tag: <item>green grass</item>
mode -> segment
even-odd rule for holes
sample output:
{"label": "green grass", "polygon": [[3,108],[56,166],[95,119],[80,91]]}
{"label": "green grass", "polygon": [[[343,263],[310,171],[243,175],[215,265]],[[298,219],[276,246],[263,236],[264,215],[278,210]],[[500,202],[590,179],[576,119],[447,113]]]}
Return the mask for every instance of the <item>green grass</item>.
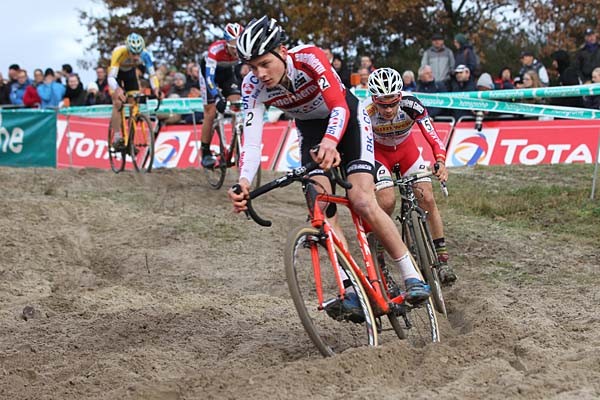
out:
{"label": "green grass", "polygon": [[596,193],[596,200],[590,200],[593,166],[589,165],[549,165],[531,167],[523,166],[479,167],[451,170],[450,186],[451,196],[446,200],[438,200],[442,208],[451,207],[456,213],[484,218],[514,227],[536,230],[542,229],[557,234],[582,237],[595,242],[600,241],[600,193]]}

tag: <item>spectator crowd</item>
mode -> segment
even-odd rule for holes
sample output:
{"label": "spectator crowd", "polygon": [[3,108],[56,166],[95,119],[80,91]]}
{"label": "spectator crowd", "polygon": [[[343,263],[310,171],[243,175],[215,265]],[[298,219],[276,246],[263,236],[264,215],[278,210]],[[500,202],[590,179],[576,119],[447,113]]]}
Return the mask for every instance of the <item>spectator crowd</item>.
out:
{"label": "spectator crowd", "polygon": [[[546,87],[551,84],[547,67],[537,58],[535,53],[527,48],[520,53],[521,68],[516,72],[505,66],[496,74],[483,71],[477,52],[464,33],[455,34],[452,48],[446,47],[443,33],[434,33],[431,38],[431,46],[424,51],[417,74],[410,70],[403,71],[404,91],[431,93]],[[36,107],[44,109],[71,106],[84,106],[110,104],[111,98],[107,82],[107,70],[103,65],[96,68],[96,80],[83,85],[78,75],[69,64],[64,64],[60,70],[46,69],[35,69],[32,76],[17,64],[11,64],[5,79],[0,71],[0,107]],[[559,49],[552,53],[552,69],[557,77],[556,85],[568,86],[589,83],[600,83],[600,47],[595,29],[587,28],[584,35],[584,43],[571,58],[567,51]],[[157,69],[157,76],[165,97],[200,97],[200,65],[191,61],[179,71],[162,63]],[[372,58],[366,55],[360,56],[357,69],[352,70],[344,63],[343,58],[324,47],[325,53],[345,85],[353,91],[366,90],[369,75],[375,68]],[[600,95],[579,97],[546,99],[536,98],[523,101],[540,104],[549,101],[556,105],[600,109]],[[429,108],[431,116],[451,115],[456,118],[471,114],[468,110],[449,110]],[[142,88],[150,88],[143,67],[139,66],[137,70]],[[191,116],[172,116],[168,123],[191,123]],[[247,73],[248,69],[241,67],[241,74]]]}

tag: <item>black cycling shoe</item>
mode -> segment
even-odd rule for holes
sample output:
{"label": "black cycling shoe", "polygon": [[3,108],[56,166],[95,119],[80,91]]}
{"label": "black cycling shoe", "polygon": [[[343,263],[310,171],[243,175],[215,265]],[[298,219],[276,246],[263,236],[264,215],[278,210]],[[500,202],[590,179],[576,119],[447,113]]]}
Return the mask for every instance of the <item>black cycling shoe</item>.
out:
{"label": "black cycling shoe", "polygon": [[357,295],[355,292],[346,292],[343,302],[338,298],[333,299],[328,302],[327,303],[324,308],[327,314],[332,318],[339,321],[346,320],[356,323],[362,323],[366,320]]}
{"label": "black cycling shoe", "polygon": [[123,138],[115,138],[112,143],[112,148],[113,148],[115,152],[120,152],[124,150],[125,150],[125,146]]}

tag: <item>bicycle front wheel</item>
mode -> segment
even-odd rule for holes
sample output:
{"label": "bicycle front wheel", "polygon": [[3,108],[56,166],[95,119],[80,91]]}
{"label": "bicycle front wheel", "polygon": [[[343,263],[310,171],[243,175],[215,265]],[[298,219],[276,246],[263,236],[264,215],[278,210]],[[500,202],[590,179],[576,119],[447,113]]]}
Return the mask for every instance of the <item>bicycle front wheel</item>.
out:
{"label": "bicycle front wheel", "polygon": [[129,143],[129,151],[135,170],[139,172],[151,172],[153,164],[154,152],[154,136],[153,125],[148,116],[141,114],[137,115],[133,124],[130,124]]}
{"label": "bicycle front wheel", "polygon": [[213,167],[209,168],[203,168],[207,181],[212,189],[217,190],[221,188],[224,182],[227,170],[227,165],[225,143],[225,139],[222,131],[220,128],[216,128],[214,134],[218,139],[218,149],[213,149],[211,145],[211,151],[212,155],[215,159],[215,163]]}
{"label": "bicycle front wheel", "polygon": [[112,124],[109,124],[108,135],[108,153],[110,165],[113,172],[118,173],[124,170],[125,166],[126,158],[126,150],[115,150],[112,144],[114,140],[114,131],[112,128]]}
{"label": "bicycle front wheel", "polygon": [[336,247],[336,252],[339,264],[349,278],[358,297],[364,316],[364,321],[353,322],[341,318],[337,319],[330,317],[320,304],[317,295],[317,283],[315,278],[320,279],[324,302],[327,303],[339,297],[339,287],[334,275],[336,266],[332,265],[323,239],[318,229],[310,227],[299,227],[292,231],[288,236],[285,254],[285,266],[287,283],[295,306],[305,330],[314,344],[323,356],[332,356],[350,348],[362,346],[376,346],[378,342],[376,325],[372,310],[366,293],[344,255]]}
{"label": "bicycle front wheel", "polygon": [[434,267],[437,265],[437,258],[434,246],[424,222],[418,212],[412,211],[410,216],[414,230],[414,235],[417,255],[416,256],[421,271],[430,287],[434,305],[437,311],[447,317],[447,312],[437,268]]}

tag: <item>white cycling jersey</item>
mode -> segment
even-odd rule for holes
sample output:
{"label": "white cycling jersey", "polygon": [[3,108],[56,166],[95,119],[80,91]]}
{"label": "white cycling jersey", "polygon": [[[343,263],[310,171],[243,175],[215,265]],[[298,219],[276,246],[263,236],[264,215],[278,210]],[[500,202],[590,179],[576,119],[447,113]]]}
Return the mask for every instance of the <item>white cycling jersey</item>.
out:
{"label": "white cycling jersey", "polygon": [[339,143],[345,131],[350,113],[346,100],[346,89],[335,71],[330,64],[322,50],[312,45],[302,45],[288,51],[286,73],[293,86],[289,89],[281,85],[270,89],[251,72],[244,78],[242,86],[242,96],[245,113],[244,134],[244,143],[240,163],[241,167],[240,178],[245,178],[252,181],[260,164],[263,122],[266,105],[272,105],[284,111],[290,116],[299,120],[313,120],[330,118],[324,136],[334,140]]}

